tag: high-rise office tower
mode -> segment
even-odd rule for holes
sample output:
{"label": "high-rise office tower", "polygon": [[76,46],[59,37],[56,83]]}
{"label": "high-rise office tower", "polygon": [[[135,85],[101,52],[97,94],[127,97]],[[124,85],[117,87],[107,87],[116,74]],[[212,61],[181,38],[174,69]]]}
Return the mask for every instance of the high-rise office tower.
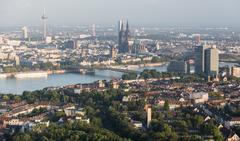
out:
{"label": "high-rise office tower", "polygon": [[147,107],[147,126],[149,129],[152,118],[152,111],[151,107]]}
{"label": "high-rise office tower", "polygon": [[216,78],[218,76],[219,68],[219,50],[217,48],[213,47],[214,48],[209,48],[205,50],[205,75],[208,76]]}
{"label": "high-rise office tower", "polygon": [[43,14],[41,18],[43,22],[43,40],[45,40],[47,36],[47,17],[45,12],[45,8]]}
{"label": "high-rise office tower", "polygon": [[121,22],[121,25],[119,29],[120,31],[119,30],[119,35],[118,40],[119,38],[118,43],[118,49],[119,53],[126,53],[130,52],[130,47],[129,43],[130,39],[130,30],[128,22],[127,22],[125,31],[124,29],[124,24],[125,23]]}
{"label": "high-rise office tower", "polygon": [[216,78],[218,76],[219,68],[219,50],[215,47],[213,47],[209,48],[209,47],[205,45],[195,46],[195,73],[198,74],[203,74],[208,77],[209,76],[213,78]]}
{"label": "high-rise office tower", "polygon": [[204,45],[199,45],[195,47],[195,73],[198,74],[203,74],[205,71],[205,63],[204,65],[205,60],[204,62],[205,57],[205,53],[204,53],[206,48],[208,47]]}
{"label": "high-rise office tower", "polygon": [[0,36],[0,44],[3,44],[3,37]]}
{"label": "high-rise office tower", "polygon": [[201,41],[201,37],[200,34],[199,34],[195,36],[195,41],[197,45],[199,45]]}
{"label": "high-rise office tower", "polygon": [[22,26],[22,37],[23,39],[27,39],[28,37],[28,29],[25,25],[23,28]]}

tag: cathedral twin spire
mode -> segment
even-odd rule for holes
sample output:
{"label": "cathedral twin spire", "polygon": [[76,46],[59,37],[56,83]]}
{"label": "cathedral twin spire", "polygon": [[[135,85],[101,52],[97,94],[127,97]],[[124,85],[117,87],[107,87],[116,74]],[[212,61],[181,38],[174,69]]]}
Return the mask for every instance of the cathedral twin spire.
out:
{"label": "cathedral twin spire", "polygon": [[128,20],[126,24],[126,28],[124,31],[124,23],[122,20],[121,22],[119,34],[119,52],[122,53],[128,53],[129,51],[130,46],[129,48],[130,33],[130,30]]}
{"label": "cathedral twin spire", "polygon": [[[126,27],[126,31],[130,32],[129,28],[129,24],[127,19]],[[124,23],[122,19],[121,26],[121,31],[124,31]]]}

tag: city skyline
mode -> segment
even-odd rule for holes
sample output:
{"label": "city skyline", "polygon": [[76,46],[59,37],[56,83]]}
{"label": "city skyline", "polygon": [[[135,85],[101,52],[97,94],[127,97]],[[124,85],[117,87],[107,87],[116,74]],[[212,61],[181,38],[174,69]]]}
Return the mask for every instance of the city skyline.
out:
{"label": "city skyline", "polygon": [[236,0],[67,0],[0,0],[0,141],[102,141],[234,141],[240,141],[240,21],[238,17],[240,1]]}
{"label": "city skyline", "polygon": [[12,0],[1,0],[0,11],[1,22],[0,26],[40,25],[42,12],[45,7],[46,9],[46,14],[50,17],[48,21],[50,25],[69,25],[96,24],[116,24],[117,20],[122,18],[131,19],[131,24],[136,25],[141,25],[184,26],[239,26],[240,21],[236,14],[240,12],[238,8],[240,2],[236,0],[223,1],[213,0],[210,1],[206,0],[199,1],[185,0],[180,1],[174,0],[143,0],[140,2],[135,0],[129,1],[124,0],[120,1],[104,0],[100,2],[96,0],[82,1],[72,0],[71,2],[67,1],[58,1],[54,0],[48,1],[45,0],[41,1],[19,0],[20,1]]}

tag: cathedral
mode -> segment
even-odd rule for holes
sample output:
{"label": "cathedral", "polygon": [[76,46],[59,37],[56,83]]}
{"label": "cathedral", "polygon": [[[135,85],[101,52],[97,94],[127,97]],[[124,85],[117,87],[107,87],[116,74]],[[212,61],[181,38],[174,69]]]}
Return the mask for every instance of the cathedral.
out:
{"label": "cathedral", "polygon": [[129,42],[130,40],[130,31],[128,22],[127,21],[126,28],[125,30],[124,27],[124,23],[121,21],[119,25],[119,34],[118,49],[119,53],[130,53],[131,49]]}

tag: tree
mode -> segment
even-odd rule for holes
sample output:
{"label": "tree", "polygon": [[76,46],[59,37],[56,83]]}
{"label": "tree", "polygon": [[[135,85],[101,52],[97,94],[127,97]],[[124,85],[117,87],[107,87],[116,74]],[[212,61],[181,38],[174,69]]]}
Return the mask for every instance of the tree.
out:
{"label": "tree", "polygon": [[123,138],[112,132],[106,129],[95,126],[81,122],[76,122],[70,123],[72,122],[67,122],[62,125],[52,124],[48,127],[47,127],[40,132],[30,131],[23,134],[16,134],[12,139],[12,140],[17,141],[32,141],[36,140],[47,141],[57,141],[55,140],[62,141],[85,141],[89,140],[94,141],[130,141],[129,139]]}
{"label": "tree", "polygon": [[24,91],[22,97],[22,99],[26,100],[29,104],[30,102],[30,104],[35,102],[36,100],[35,96],[30,92],[28,91]]}
{"label": "tree", "polygon": [[190,139],[190,141],[203,141],[203,138],[202,140],[201,136],[196,135],[192,135]]}
{"label": "tree", "polygon": [[150,70],[146,69],[144,71],[140,73],[140,78],[146,79],[155,78],[160,78],[161,77],[161,73],[159,72],[154,69]]}
{"label": "tree", "polygon": [[204,118],[201,116],[198,115],[194,116],[194,118],[192,120],[193,127],[198,128],[199,128],[202,123],[204,122]]}
{"label": "tree", "polygon": [[173,131],[172,131],[171,127],[167,124],[161,124],[160,126],[158,125],[159,130],[154,130],[157,132],[153,133],[153,140],[166,141],[170,141],[168,140],[173,141],[177,141],[178,137],[176,133]]}
{"label": "tree", "polygon": [[44,63],[40,64],[40,69],[43,70],[52,70],[53,68],[53,64],[50,62],[46,63]]}
{"label": "tree", "polygon": [[124,74],[122,75],[122,79],[125,80],[133,80],[137,79],[137,74],[133,72],[130,73],[126,74]]}
{"label": "tree", "polygon": [[214,138],[214,140],[219,141],[223,141],[224,139],[223,135],[222,134],[218,128],[212,123],[208,123],[210,124],[206,124],[202,125],[201,130],[202,134],[205,135],[212,135]]}
{"label": "tree", "polygon": [[16,141],[33,141],[32,137],[28,134],[22,133],[18,134],[18,135],[13,137],[13,140]]}
{"label": "tree", "polygon": [[157,63],[163,61],[158,57],[154,56],[151,61],[153,63]]}
{"label": "tree", "polygon": [[21,101],[21,97],[19,95],[15,95],[14,97],[13,95],[13,100],[19,102]]}
{"label": "tree", "polygon": [[6,95],[5,94],[2,98],[3,101],[8,101],[9,99],[10,98]]}
{"label": "tree", "polygon": [[50,117],[50,119],[51,121],[56,122],[62,117],[65,117],[66,116],[64,111],[59,111],[55,113]]}
{"label": "tree", "polygon": [[188,127],[187,123],[183,120],[179,120],[174,122],[174,127],[178,129],[180,131],[187,132],[188,131]]}
{"label": "tree", "polygon": [[102,123],[101,118],[97,118],[95,117],[91,120],[91,124],[95,126],[102,127]]}
{"label": "tree", "polygon": [[167,101],[165,101],[163,108],[166,112],[167,111],[170,109],[169,102]]}

